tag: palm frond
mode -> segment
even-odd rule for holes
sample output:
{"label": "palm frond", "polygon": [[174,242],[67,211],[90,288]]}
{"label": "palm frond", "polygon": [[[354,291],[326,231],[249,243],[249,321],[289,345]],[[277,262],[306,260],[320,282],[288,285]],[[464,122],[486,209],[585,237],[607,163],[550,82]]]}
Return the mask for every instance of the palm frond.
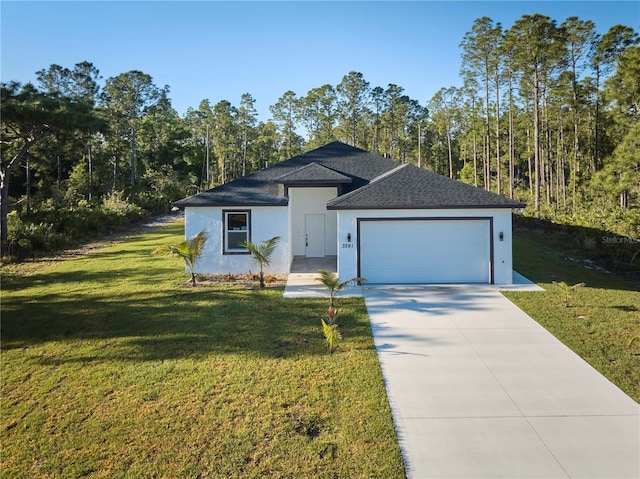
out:
{"label": "palm frond", "polygon": [[323,329],[323,333],[327,344],[328,345],[329,353],[333,353],[335,351],[338,342],[342,337],[337,324],[330,324],[321,319]]}
{"label": "palm frond", "polygon": [[205,230],[202,231],[185,242],[186,250],[189,251],[191,257],[195,260],[199,259],[202,255],[204,251],[204,245],[208,238],[207,234]]}
{"label": "palm frond", "polygon": [[280,235],[263,241],[257,245],[250,241],[246,241],[239,244],[242,247],[247,249],[251,254],[255,263],[260,267],[260,286],[264,288],[264,272],[263,274],[264,267],[270,265],[270,258],[276,247],[280,239]]}
{"label": "palm frond", "polygon": [[160,246],[155,249],[151,252],[152,256],[163,254],[175,256],[183,257],[187,256],[188,252],[188,246],[186,241],[181,242],[176,245],[166,245]]}
{"label": "palm frond", "polygon": [[280,236],[276,236],[270,239],[260,242],[259,249],[263,257],[263,261],[265,266],[269,266],[270,262],[270,258],[280,240]]}
{"label": "palm frond", "polygon": [[277,246],[281,236],[276,236],[274,237],[263,241],[258,244],[248,241],[240,243],[240,246],[247,249],[252,255],[256,263],[260,266],[269,266],[270,264],[271,256]]}
{"label": "palm frond", "polygon": [[195,287],[195,266],[197,261],[204,252],[204,245],[208,238],[206,231],[204,230],[196,235],[175,245],[165,245],[155,248],[151,253],[153,256],[162,254],[176,256],[182,259],[187,267],[190,271],[192,279],[192,283]]}
{"label": "palm frond", "polygon": [[336,290],[339,284],[339,279],[336,273],[325,271],[327,270],[318,270],[319,278],[316,278],[317,281],[319,281],[324,285],[331,291]]}
{"label": "palm frond", "polygon": [[329,272],[325,270],[318,270],[319,278],[315,278],[328,288],[330,296],[330,308],[333,307],[335,296],[341,291],[351,284],[362,283],[366,282],[365,278],[355,277],[343,282],[341,282],[337,274],[333,272]]}

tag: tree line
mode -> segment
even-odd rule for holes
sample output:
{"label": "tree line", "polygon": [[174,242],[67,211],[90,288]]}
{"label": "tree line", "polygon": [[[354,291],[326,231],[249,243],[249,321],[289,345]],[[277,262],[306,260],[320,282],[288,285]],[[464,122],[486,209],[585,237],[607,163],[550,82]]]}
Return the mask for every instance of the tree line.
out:
{"label": "tree line", "polygon": [[271,118],[260,122],[251,93],[243,94],[236,105],[225,99],[213,104],[207,98],[181,116],[172,108],[169,86],[159,87],[147,73],[131,71],[103,80],[97,67],[86,61],[69,68],[54,64],[37,72],[35,84],[2,83],[2,165],[0,172],[2,192],[2,242],[8,241],[7,213],[35,223],[51,217],[51,210],[96,210],[120,202],[127,210],[165,211],[174,200],[228,181],[337,139],[403,163],[410,163],[528,203],[531,214],[575,223],[586,215],[606,224],[599,225],[636,238],[639,233],[640,164],[639,149],[640,48],[635,30],[619,24],[600,36],[593,22],[571,17],[560,24],[543,15],[524,15],[507,30],[486,16],[476,20],[461,42],[461,86],[444,87],[425,103],[409,97],[400,85],[371,86],[362,73],[348,72],[337,85],[324,84],[299,95],[289,89],[270,108]]}

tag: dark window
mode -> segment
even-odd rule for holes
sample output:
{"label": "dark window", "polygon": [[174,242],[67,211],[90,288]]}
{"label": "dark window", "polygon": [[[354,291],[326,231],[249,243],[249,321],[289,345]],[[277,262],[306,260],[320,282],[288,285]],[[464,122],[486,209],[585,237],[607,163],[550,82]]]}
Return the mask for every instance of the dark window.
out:
{"label": "dark window", "polygon": [[240,246],[241,243],[250,241],[250,211],[224,211],[224,253],[237,254],[248,254],[248,250]]}

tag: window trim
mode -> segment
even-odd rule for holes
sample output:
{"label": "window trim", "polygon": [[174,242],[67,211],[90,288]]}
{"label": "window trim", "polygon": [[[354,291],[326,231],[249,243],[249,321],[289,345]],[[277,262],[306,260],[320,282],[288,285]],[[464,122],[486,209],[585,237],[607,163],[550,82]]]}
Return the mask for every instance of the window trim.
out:
{"label": "window trim", "polygon": [[227,219],[229,214],[246,214],[247,220],[247,241],[251,241],[251,210],[232,210],[222,209],[222,255],[250,255],[250,253],[247,249],[241,250],[227,250],[227,236],[228,232],[227,227]]}

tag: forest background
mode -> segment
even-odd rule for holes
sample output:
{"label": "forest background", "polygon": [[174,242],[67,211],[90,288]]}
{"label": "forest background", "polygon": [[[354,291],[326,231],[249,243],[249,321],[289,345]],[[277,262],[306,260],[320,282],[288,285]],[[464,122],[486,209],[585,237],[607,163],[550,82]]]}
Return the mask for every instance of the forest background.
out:
{"label": "forest background", "polygon": [[167,212],[174,200],[232,180],[337,139],[402,163],[409,163],[527,203],[522,215],[607,232],[607,236],[577,238],[585,248],[598,249],[613,247],[615,263],[633,268],[640,245],[640,51],[636,30],[620,24],[599,35],[593,22],[573,16],[559,22],[545,15],[525,15],[506,27],[488,17],[478,18],[461,40],[462,56],[460,70],[463,86],[443,87],[424,104],[408,95],[400,84],[371,85],[360,71],[346,72],[340,83],[319,85],[304,93],[286,90],[269,109],[272,118],[260,120],[254,97],[248,92],[236,99],[224,99],[214,103],[206,98],[180,116],[172,106],[169,86],[158,86],[149,74],[134,69],[105,79],[89,60],[72,65],[44,65],[33,83],[4,82],[1,88],[1,142],[2,234],[3,254],[15,257],[49,251],[122,227],[150,213]]}

